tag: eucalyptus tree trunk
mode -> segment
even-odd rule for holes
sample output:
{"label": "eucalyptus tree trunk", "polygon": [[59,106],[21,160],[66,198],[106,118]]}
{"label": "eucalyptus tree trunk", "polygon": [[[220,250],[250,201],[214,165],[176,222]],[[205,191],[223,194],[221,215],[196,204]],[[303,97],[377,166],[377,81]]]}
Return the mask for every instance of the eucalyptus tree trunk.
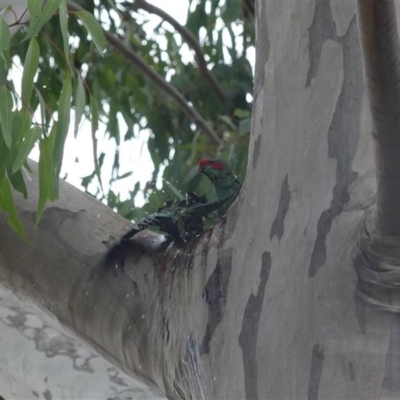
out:
{"label": "eucalyptus tree trunk", "polygon": [[[380,53],[389,57],[397,51],[397,44],[381,52],[388,42],[380,34],[393,38],[395,22],[390,1],[360,1],[360,20],[363,24],[363,40],[369,91],[375,121],[371,124],[354,3],[337,0],[284,2],[258,1],[256,64],[252,134],[248,169],[243,191],[222,222],[192,242],[169,244],[156,234],[141,232],[131,242],[105,259],[106,251],[130,224],[99,203],[63,182],[59,201],[49,205],[37,230],[33,230],[38,189],[35,177],[30,185],[28,202],[18,198],[18,206],[31,241],[24,244],[6,225],[3,217],[0,226],[0,277],[4,285],[38,303],[108,359],[132,375],[154,383],[171,398],[194,399],[391,399],[400,396],[400,347],[399,288],[396,189],[384,182],[397,185],[395,120],[397,116],[396,78],[391,88],[390,76],[399,66],[388,63],[382,84],[373,64]],[[379,131],[390,127],[389,139],[376,139],[379,189],[378,213],[374,212],[376,192],[373,139],[369,131]],[[387,4],[378,19],[361,4]],[[371,87],[384,95],[379,98]]]}

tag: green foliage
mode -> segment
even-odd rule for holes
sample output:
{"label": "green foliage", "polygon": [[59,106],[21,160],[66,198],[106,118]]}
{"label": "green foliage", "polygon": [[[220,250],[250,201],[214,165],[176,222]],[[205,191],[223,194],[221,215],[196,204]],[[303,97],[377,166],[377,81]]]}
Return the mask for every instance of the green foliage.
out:
{"label": "green foliage", "polygon": [[0,49],[1,51],[6,50],[8,50],[10,46],[10,33],[9,28],[7,24],[1,16],[0,17]]}
{"label": "green foliage", "polygon": [[[251,97],[253,82],[252,68],[248,60],[248,48],[254,45],[254,16],[247,11],[252,0],[243,0],[242,8],[225,0],[191,0],[186,24],[178,31],[163,19],[155,28],[150,28],[149,20],[154,10],[148,12],[145,0],[126,1],[94,0],[76,1],[86,10],[67,9],[66,0],[52,0],[39,7],[37,1],[27,1],[33,18],[27,30],[11,38],[11,49],[2,45],[0,52],[0,88],[10,102],[0,105],[2,125],[0,137],[0,185],[5,179],[17,190],[23,190],[20,180],[14,184],[9,174],[19,174],[33,145],[38,142],[41,154],[39,163],[40,197],[38,208],[38,221],[47,201],[56,198],[58,191],[58,178],[63,156],[63,149],[70,122],[71,108],[75,113],[74,133],[79,136],[79,125],[83,118],[91,119],[93,147],[93,172],[82,179],[82,185],[88,192],[95,182],[101,189],[92,193],[126,217],[137,219],[161,206],[167,198],[178,197],[179,192],[194,191],[212,198],[207,181],[196,173],[196,165],[199,158],[212,157],[226,160],[240,177],[244,176],[247,160],[247,149],[250,127]],[[137,182],[130,192],[130,199],[122,201],[113,185],[128,178],[132,173],[121,173],[119,150],[128,141],[150,130],[147,148],[154,164],[154,171],[150,182],[142,190]],[[115,46],[106,48],[106,41],[100,26],[146,62],[150,70],[162,77],[183,96],[189,107],[194,108],[218,137],[218,143],[211,141],[168,92],[141,70]],[[113,140],[117,146],[113,162],[113,171],[108,193],[103,192],[101,180],[105,154],[97,152],[97,133],[100,120],[109,140]],[[19,57],[24,67],[21,99],[17,94],[12,82],[5,79],[11,63],[10,55]],[[198,43],[207,68],[203,69],[201,59],[192,50],[189,37],[193,37]],[[141,191],[149,203],[140,209],[134,206]],[[7,37],[8,28],[0,19],[0,35]],[[14,135],[15,124],[22,129]],[[126,123],[126,129],[122,129],[121,119]],[[161,180],[161,188],[155,189]]]}
{"label": "green foliage", "polygon": [[100,53],[104,51],[106,47],[106,41],[100,26],[96,19],[95,19],[93,15],[86,11],[83,10],[75,12],[75,14],[82,22],[90,34],[93,41],[95,45]]}
{"label": "green foliage", "polygon": [[37,35],[45,23],[51,18],[58,8],[62,0],[47,0],[42,9],[42,2],[35,0],[28,0],[28,6],[31,18],[30,17],[30,21],[25,39],[29,39]]}
{"label": "green foliage", "polygon": [[[39,222],[47,201],[56,199],[58,192],[58,177],[62,162],[64,145],[69,127],[72,97],[72,81],[77,82],[76,110],[82,115],[85,104],[85,92],[81,78],[77,71],[71,69],[69,58],[69,37],[67,23],[68,18],[65,0],[50,0],[44,3],[34,0],[27,0],[31,19],[28,30],[10,41],[9,28],[0,16],[0,123],[0,209],[8,213],[10,226],[26,240],[25,234],[15,207],[12,188],[26,198],[28,194],[25,183],[27,157],[34,146],[38,143],[40,150],[39,173],[40,190],[36,222]],[[57,80],[56,90],[45,91],[46,85],[40,85],[48,68],[47,47],[43,45],[44,26],[52,25],[56,18],[52,18],[58,9],[60,18],[58,23],[61,27],[64,44],[64,55],[58,59],[57,70],[62,71]],[[23,70],[20,96],[11,80],[7,79],[11,63],[10,55],[18,54],[24,66]],[[97,22],[86,15],[77,15],[78,18],[83,19],[92,38],[104,48],[105,39]],[[36,110],[38,110],[41,119],[37,120]],[[8,7],[2,13],[13,11]]]}
{"label": "green foliage", "polygon": [[26,240],[25,232],[22,225],[20,221],[15,207],[11,190],[11,186],[8,177],[4,175],[0,188],[0,209],[8,213],[9,215],[9,224],[22,238]]}
{"label": "green foliage", "polygon": [[2,123],[2,129],[1,129],[3,137],[4,142],[9,149],[11,148],[12,140],[11,132],[12,128],[12,124],[13,116],[12,112],[13,102],[11,94],[3,85],[0,89],[0,96],[1,100],[0,105],[0,119]]}

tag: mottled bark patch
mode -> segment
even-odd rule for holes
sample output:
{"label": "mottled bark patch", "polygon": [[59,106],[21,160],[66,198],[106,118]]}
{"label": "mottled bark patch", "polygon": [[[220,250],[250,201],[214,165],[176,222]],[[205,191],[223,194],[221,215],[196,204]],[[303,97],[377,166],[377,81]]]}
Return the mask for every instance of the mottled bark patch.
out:
{"label": "mottled bark patch", "polygon": [[391,332],[389,346],[386,356],[386,372],[385,377],[383,383],[383,388],[386,388],[393,392],[397,392],[400,391],[400,378],[399,380],[400,372],[400,317],[398,314],[394,314],[391,328]]}
{"label": "mottled bark patch", "polygon": [[323,347],[316,343],[313,347],[312,357],[311,364],[309,379],[308,390],[308,400],[318,400],[319,392],[319,388],[323,365],[324,358],[324,354]]}
{"label": "mottled bark patch", "polygon": [[207,298],[208,306],[209,310],[207,327],[200,348],[200,354],[208,354],[210,349],[209,348],[210,341],[217,327],[222,320],[227,299],[227,290],[232,268],[232,256],[233,248],[228,249],[223,251],[215,268],[208,280],[203,292]]}
{"label": "mottled bark patch", "polygon": [[45,400],[52,400],[52,396],[50,391],[47,388],[45,392],[43,392],[43,396]]}
{"label": "mottled bark patch", "polygon": [[[76,343],[67,337],[59,335],[55,336],[52,328],[47,323],[40,319],[37,315],[16,306],[8,306],[9,310],[13,311],[14,315],[9,315],[4,318],[0,318],[1,322],[9,326],[14,328],[26,339],[33,342],[37,351],[42,353],[48,358],[53,358],[62,355],[72,359],[72,366],[74,370],[90,373],[94,373],[94,368],[91,361],[99,356],[88,353],[83,355]],[[33,319],[40,321],[41,327],[34,328],[27,323]]]}
{"label": "mottled bark patch", "polygon": [[260,276],[260,281],[256,297],[252,293],[249,297],[245,310],[243,318],[242,327],[239,337],[239,344],[242,350],[243,358],[246,400],[258,399],[258,392],[257,375],[258,371],[257,360],[257,348],[258,328],[261,311],[264,300],[265,290],[271,268],[271,256],[269,252],[264,252],[262,255],[262,266]]}
{"label": "mottled bark patch", "polygon": [[[44,210],[42,218],[39,224],[39,227],[44,229],[47,231],[57,235],[59,230],[60,225],[65,221],[69,219],[74,219],[78,218],[81,213],[85,213],[83,209],[78,212],[73,212],[69,210],[54,206],[53,206]],[[36,221],[36,213],[26,212],[23,214],[32,221]]]}
{"label": "mottled bark patch", "polygon": [[288,182],[288,176],[287,174],[281,185],[280,195],[278,209],[276,216],[271,228],[270,235],[270,240],[275,236],[280,240],[283,234],[284,230],[284,222],[289,206],[291,198]]}
{"label": "mottled bark patch", "polygon": [[257,163],[260,153],[261,142],[262,138],[261,133],[257,138],[254,143],[254,147],[252,161],[252,165],[253,169],[255,169],[257,165]]}
{"label": "mottled bark patch", "polygon": [[313,20],[309,30],[309,45],[308,45],[310,65],[307,76],[306,83],[306,87],[310,86],[312,80],[317,74],[320,61],[322,47],[324,42],[329,39],[332,39],[336,37],[336,28],[334,20],[333,21],[331,6],[329,1],[321,0],[316,0],[315,5],[315,10]]}
{"label": "mottled bark patch", "polygon": [[261,135],[258,135],[258,136],[254,143],[253,157],[251,161],[252,165],[253,165],[253,169],[255,169],[257,165],[258,158],[260,154],[261,142]]}
{"label": "mottled bark patch", "polygon": [[359,46],[353,45],[357,38],[357,29],[355,16],[351,22],[345,35],[341,37],[335,36],[331,38],[342,46],[343,52],[343,69],[344,73],[342,86],[328,133],[328,157],[336,159],[336,182],[332,192],[332,198],[329,208],[322,212],[317,225],[317,235],[314,246],[309,267],[309,276],[312,277],[316,275],[320,267],[324,265],[326,260],[326,239],[335,218],[340,215],[349,200],[349,188],[356,178],[358,174],[352,170],[352,162],[356,153],[359,139],[361,102],[363,90],[363,82],[358,78],[362,73],[361,58]]}
{"label": "mottled bark patch", "polygon": [[264,85],[264,75],[265,77],[264,69],[265,65],[268,61],[269,58],[270,44],[268,32],[267,22],[265,17],[266,13],[263,9],[265,5],[263,1],[258,3],[260,8],[259,12],[257,13],[258,19],[258,31],[256,47],[257,61],[255,67],[255,83],[254,87],[255,97],[257,97],[257,95]]}

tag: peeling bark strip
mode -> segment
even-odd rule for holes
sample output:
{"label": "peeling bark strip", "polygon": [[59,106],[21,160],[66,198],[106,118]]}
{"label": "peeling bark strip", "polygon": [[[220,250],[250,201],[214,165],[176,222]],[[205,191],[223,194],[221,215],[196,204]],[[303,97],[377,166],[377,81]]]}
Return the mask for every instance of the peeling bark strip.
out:
{"label": "peeling bark strip", "polygon": [[233,248],[228,249],[223,251],[219,261],[209,279],[203,292],[206,297],[209,304],[209,311],[207,327],[200,347],[200,355],[207,354],[209,353],[209,343],[217,327],[222,320],[227,298],[227,289],[230,277],[232,265],[232,256]]}
{"label": "peeling bark strip", "polygon": [[204,400],[206,399],[206,390],[203,383],[203,380],[200,368],[200,360],[199,347],[194,333],[192,332],[186,337],[186,353],[185,358],[182,363],[185,377],[188,382],[190,388],[190,392],[193,394],[195,399]]}
{"label": "peeling bark strip", "polygon": [[284,222],[289,206],[291,198],[288,182],[288,174],[287,174],[281,185],[280,195],[278,209],[276,216],[271,228],[270,237],[270,241],[275,235],[280,240],[283,234],[284,230]]}
{"label": "peeling bark strip", "polygon": [[311,364],[309,381],[308,390],[308,400],[318,400],[318,396],[320,380],[321,378],[324,358],[324,354],[323,347],[318,344],[313,346],[313,348]]}
{"label": "peeling bark strip", "polygon": [[239,337],[239,344],[242,350],[243,356],[243,361],[245,385],[246,400],[254,400],[258,399],[257,367],[257,348],[258,326],[263,303],[264,301],[265,290],[271,268],[271,254],[265,251],[262,255],[262,266],[260,274],[260,281],[256,297],[252,293],[249,297],[245,310],[243,318],[242,327]]}
{"label": "peeling bark strip", "polygon": [[[322,212],[317,225],[317,235],[314,246],[309,267],[309,276],[313,278],[317,273],[319,268],[325,264],[326,256],[326,238],[331,229],[333,221],[343,210],[349,199],[348,189],[357,176],[351,166],[358,146],[361,103],[363,90],[362,81],[357,78],[362,72],[359,49],[351,45],[354,41],[357,34],[355,17],[353,18],[345,35],[341,37],[336,35],[334,31],[330,31],[330,37],[326,37],[341,44],[343,51],[343,68],[344,72],[342,88],[328,133],[328,156],[337,160],[336,173],[336,183],[332,192],[332,198],[329,208]],[[333,22],[329,2],[319,0],[316,4],[316,13],[326,14],[323,25],[331,26]],[[319,39],[316,44],[312,44],[317,28],[310,27],[310,49],[320,55],[322,43]],[[321,21],[323,17],[319,17],[316,21]]]}

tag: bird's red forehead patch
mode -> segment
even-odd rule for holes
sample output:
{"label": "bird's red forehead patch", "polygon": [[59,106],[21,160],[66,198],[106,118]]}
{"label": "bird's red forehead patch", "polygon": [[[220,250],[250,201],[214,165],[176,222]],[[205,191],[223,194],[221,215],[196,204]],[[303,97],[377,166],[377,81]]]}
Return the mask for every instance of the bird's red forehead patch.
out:
{"label": "bird's red forehead patch", "polygon": [[219,161],[217,160],[205,159],[201,159],[198,164],[199,168],[210,166],[211,167],[214,169],[218,170],[222,170],[224,169],[224,165]]}
{"label": "bird's red forehead patch", "polygon": [[210,160],[208,159],[201,159],[198,164],[199,167],[205,167],[209,165],[210,164]]}

